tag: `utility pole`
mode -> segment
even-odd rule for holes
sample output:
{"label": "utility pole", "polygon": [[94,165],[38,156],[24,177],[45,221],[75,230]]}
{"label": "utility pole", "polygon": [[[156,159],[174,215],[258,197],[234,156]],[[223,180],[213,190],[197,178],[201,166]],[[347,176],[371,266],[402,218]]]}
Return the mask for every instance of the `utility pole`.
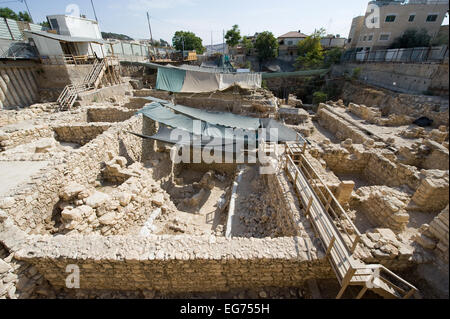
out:
{"label": "utility pole", "polygon": [[95,19],[97,22],[98,24],[98,19],[96,13],[95,7],[93,1],[94,0],[91,0],[91,3],[93,10],[95,18]]}
{"label": "utility pole", "polygon": [[25,5],[27,9],[29,15],[32,23],[34,23],[33,20],[32,15],[31,17],[31,13],[30,11],[26,0],[21,0],[21,2],[25,3]]}
{"label": "utility pole", "polygon": [[153,45],[153,41],[152,30],[151,25],[149,12],[147,12],[147,18],[149,26],[150,34],[150,40],[152,45]]}

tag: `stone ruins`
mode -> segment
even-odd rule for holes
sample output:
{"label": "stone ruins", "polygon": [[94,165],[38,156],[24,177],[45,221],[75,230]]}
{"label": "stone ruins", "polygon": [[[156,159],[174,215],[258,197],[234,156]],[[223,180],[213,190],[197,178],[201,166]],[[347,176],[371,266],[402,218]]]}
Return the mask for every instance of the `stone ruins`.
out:
{"label": "stone ruins", "polygon": [[[0,110],[0,298],[165,298],[169,297],[286,298],[335,298],[346,282],[346,274],[341,279],[330,261],[337,258],[333,245],[350,246],[355,264],[381,265],[415,287],[411,292],[415,298],[448,298],[449,198],[449,138],[448,103],[423,96],[393,94],[349,82],[345,86],[340,100],[322,103],[317,107],[306,107],[293,95],[288,101],[279,99],[269,91],[232,89],[208,94],[169,93],[152,89],[137,75],[123,79],[125,83],[86,94],[68,111],[61,111],[56,103],[38,103],[22,109]],[[148,103],[148,95],[190,107],[262,118],[272,118],[284,123],[307,139],[302,151],[290,153],[287,145],[275,145],[275,174],[260,174],[261,164],[174,164],[170,158],[171,145],[139,138],[128,132],[153,135],[159,124],[135,113]],[[329,247],[314,216],[319,208],[325,211],[336,232]],[[66,280],[70,264],[79,267],[80,289],[68,289]],[[313,196],[304,197],[297,184],[304,172]],[[352,286],[351,282],[343,297],[355,298],[363,286]],[[412,124],[421,115],[433,120],[432,126],[422,127]],[[375,290],[366,292],[366,298],[387,297]],[[291,156],[295,164],[306,166],[302,171],[288,163]]]}

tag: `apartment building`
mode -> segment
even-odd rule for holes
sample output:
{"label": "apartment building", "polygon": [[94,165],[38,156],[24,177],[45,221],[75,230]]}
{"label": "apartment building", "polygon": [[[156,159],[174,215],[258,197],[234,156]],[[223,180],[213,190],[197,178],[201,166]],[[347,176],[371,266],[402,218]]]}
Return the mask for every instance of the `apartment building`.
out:
{"label": "apartment building", "polygon": [[396,38],[402,36],[404,32],[410,29],[420,30],[425,29],[433,39],[439,32],[444,19],[449,9],[449,0],[411,0],[409,1],[372,1],[368,3],[368,8],[365,16],[361,16],[354,18],[349,35],[348,47],[360,50],[372,50],[388,48]]}

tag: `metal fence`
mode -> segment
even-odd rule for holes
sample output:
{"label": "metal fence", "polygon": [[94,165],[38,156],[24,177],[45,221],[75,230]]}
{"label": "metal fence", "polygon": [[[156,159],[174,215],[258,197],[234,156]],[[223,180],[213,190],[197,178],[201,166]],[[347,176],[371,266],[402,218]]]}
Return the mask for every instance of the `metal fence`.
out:
{"label": "metal fence", "polygon": [[380,62],[403,63],[441,63],[448,58],[449,54],[448,46],[442,46],[438,47],[423,47],[403,49],[392,49],[368,51],[363,50],[358,52],[350,51],[345,52],[342,56],[341,63],[347,63],[352,62],[359,63]]}
{"label": "metal fence", "polygon": [[20,41],[24,40],[24,35],[23,30],[35,31],[39,31],[43,30],[43,27],[39,25],[26,22],[11,20],[13,19],[0,18],[0,39]]}

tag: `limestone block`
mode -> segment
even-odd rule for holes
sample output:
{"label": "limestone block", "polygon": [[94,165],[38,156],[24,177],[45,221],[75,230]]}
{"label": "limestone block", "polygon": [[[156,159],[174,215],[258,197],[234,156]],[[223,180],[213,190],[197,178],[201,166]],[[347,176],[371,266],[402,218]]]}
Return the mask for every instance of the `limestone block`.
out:
{"label": "limestone block", "polygon": [[420,235],[415,237],[415,241],[423,247],[427,249],[433,250],[436,246],[436,242],[434,241],[430,238],[422,234]]}
{"label": "limestone block", "polygon": [[159,207],[160,207],[164,204],[165,200],[164,199],[164,195],[162,193],[158,193],[154,195],[152,199],[152,203]]}
{"label": "limestone block", "polygon": [[0,199],[0,209],[6,209],[12,207],[15,203],[15,199],[12,197],[7,197]]}
{"label": "limestone block", "polygon": [[75,221],[81,221],[83,217],[83,212],[80,210],[76,208],[74,209],[66,208],[66,209],[62,211],[61,215],[64,221],[68,222]]}
{"label": "limestone block", "polygon": [[340,204],[343,205],[347,204],[349,202],[354,189],[355,185],[354,181],[343,181],[338,187],[336,194],[336,197]]}
{"label": "limestone block", "polygon": [[0,260],[0,274],[3,274],[9,271],[10,269],[11,271],[11,266],[7,263],[1,259]]}
{"label": "limestone block", "polygon": [[99,220],[100,224],[105,225],[111,225],[115,224],[116,214],[115,212],[112,212],[108,213],[99,218]]}
{"label": "limestone block", "polygon": [[108,195],[104,193],[96,191],[95,193],[86,199],[86,205],[91,207],[93,208],[97,208],[107,202],[111,200],[111,197]]}
{"label": "limestone block", "polygon": [[85,188],[85,187],[75,182],[71,182],[66,186],[64,187],[60,194],[61,199],[67,201],[69,201],[75,198],[79,194],[86,189]]}
{"label": "limestone block", "polygon": [[119,194],[119,202],[121,206],[125,207],[130,203],[132,198],[132,194],[127,192],[126,192]]}

